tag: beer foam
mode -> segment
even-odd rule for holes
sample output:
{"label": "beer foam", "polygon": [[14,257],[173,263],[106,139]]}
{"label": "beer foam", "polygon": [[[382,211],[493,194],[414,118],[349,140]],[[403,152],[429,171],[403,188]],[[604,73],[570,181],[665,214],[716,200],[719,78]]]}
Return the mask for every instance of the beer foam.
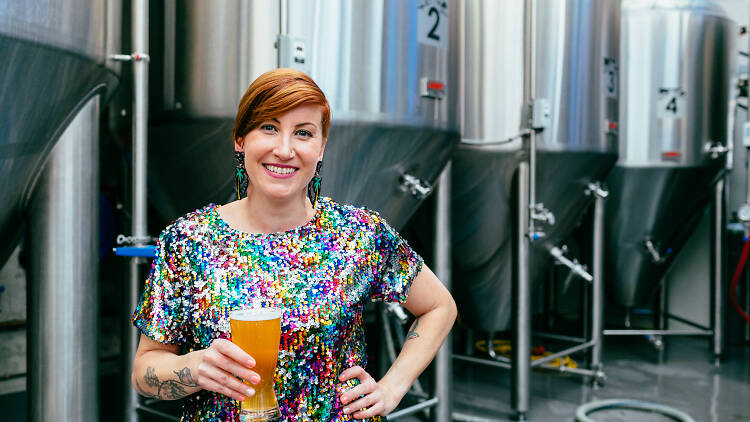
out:
{"label": "beer foam", "polygon": [[229,315],[230,319],[245,321],[260,321],[281,318],[283,312],[283,308],[255,308],[251,309],[243,309],[230,311]]}

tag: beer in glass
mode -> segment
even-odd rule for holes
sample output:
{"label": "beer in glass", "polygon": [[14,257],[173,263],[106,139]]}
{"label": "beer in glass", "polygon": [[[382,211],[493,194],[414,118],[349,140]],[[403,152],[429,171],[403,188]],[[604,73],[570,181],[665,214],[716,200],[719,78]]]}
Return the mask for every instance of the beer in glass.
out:
{"label": "beer in glass", "polygon": [[[280,328],[282,312],[282,308],[255,308],[231,311],[229,315],[232,341],[252,357],[257,362],[253,370],[261,376],[259,384],[252,386],[256,392],[253,396],[247,397],[245,401],[241,403],[240,420],[244,422],[262,422],[275,420],[281,416],[276,396],[273,387],[275,370],[277,363],[280,341]],[[251,386],[248,380],[243,382]]]}

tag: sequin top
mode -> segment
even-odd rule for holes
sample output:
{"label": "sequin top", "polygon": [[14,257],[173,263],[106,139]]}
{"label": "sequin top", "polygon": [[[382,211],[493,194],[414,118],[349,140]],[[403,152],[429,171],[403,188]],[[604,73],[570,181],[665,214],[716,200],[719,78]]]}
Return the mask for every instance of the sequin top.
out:
{"label": "sequin top", "polygon": [[[158,342],[180,345],[181,354],[207,348],[215,338],[230,338],[229,311],[245,307],[283,307],[279,360],[275,377],[275,389],[284,421],[351,421],[353,416],[344,414],[339,397],[353,383],[342,383],[337,378],[344,369],[355,365],[366,366],[363,314],[365,303],[372,299],[393,302],[405,302],[412,281],[421,269],[424,260],[376,213],[362,208],[339,204],[328,198],[320,198],[314,218],[304,225],[285,232],[269,234],[249,234],[232,228],[218,215],[218,205],[210,205],[190,213],[172,223],[160,235],[152,268],[141,299],[133,316],[133,323],[148,337]],[[220,394],[203,390],[183,399],[182,421],[238,421],[239,402]]]}

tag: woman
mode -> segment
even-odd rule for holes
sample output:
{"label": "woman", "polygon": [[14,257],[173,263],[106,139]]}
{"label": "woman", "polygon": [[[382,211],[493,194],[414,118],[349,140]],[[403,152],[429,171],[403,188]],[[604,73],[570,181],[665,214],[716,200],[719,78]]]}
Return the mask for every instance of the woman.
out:
{"label": "woman", "polygon": [[[228,314],[233,309],[252,307],[279,307],[284,309],[278,367],[274,385],[284,420],[336,421],[362,419],[378,420],[396,407],[414,381],[432,359],[454,323],[456,307],[449,293],[408,244],[376,213],[317,196],[330,118],[330,108],[320,88],[304,73],[289,69],[278,69],[265,73],[252,83],[240,102],[233,135],[238,164],[238,191],[248,196],[223,206],[210,205],[179,218],[161,233],[151,273],[132,321],[142,332],[132,375],[133,387],[142,395],[164,399],[184,399],[182,420],[238,420],[238,402],[255,392],[237,377],[257,385],[260,376],[253,371],[254,359],[230,341]],[[376,381],[365,369],[366,359],[362,316],[365,303],[370,300],[398,301],[417,318],[399,356],[383,378]]]}

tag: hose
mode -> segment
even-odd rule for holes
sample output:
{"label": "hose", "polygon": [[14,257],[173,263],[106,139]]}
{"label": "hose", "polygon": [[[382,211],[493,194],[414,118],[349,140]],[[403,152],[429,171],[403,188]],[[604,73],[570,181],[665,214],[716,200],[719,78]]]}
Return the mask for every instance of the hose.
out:
{"label": "hose", "polygon": [[616,408],[623,408],[647,411],[656,412],[675,419],[682,422],[695,422],[695,420],[687,414],[681,411],[671,407],[659,404],[637,400],[627,399],[610,399],[590,402],[583,405],[579,406],[576,412],[576,422],[596,422],[587,415],[587,414],[602,410]]}
{"label": "hose", "polygon": [[730,293],[729,295],[731,304],[735,310],[746,322],[750,324],[750,315],[741,307],[737,301],[736,294],[739,280],[747,261],[748,253],[750,250],[750,239],[745,238],[745,240],[739,261],[732,278],[730,286]]}

